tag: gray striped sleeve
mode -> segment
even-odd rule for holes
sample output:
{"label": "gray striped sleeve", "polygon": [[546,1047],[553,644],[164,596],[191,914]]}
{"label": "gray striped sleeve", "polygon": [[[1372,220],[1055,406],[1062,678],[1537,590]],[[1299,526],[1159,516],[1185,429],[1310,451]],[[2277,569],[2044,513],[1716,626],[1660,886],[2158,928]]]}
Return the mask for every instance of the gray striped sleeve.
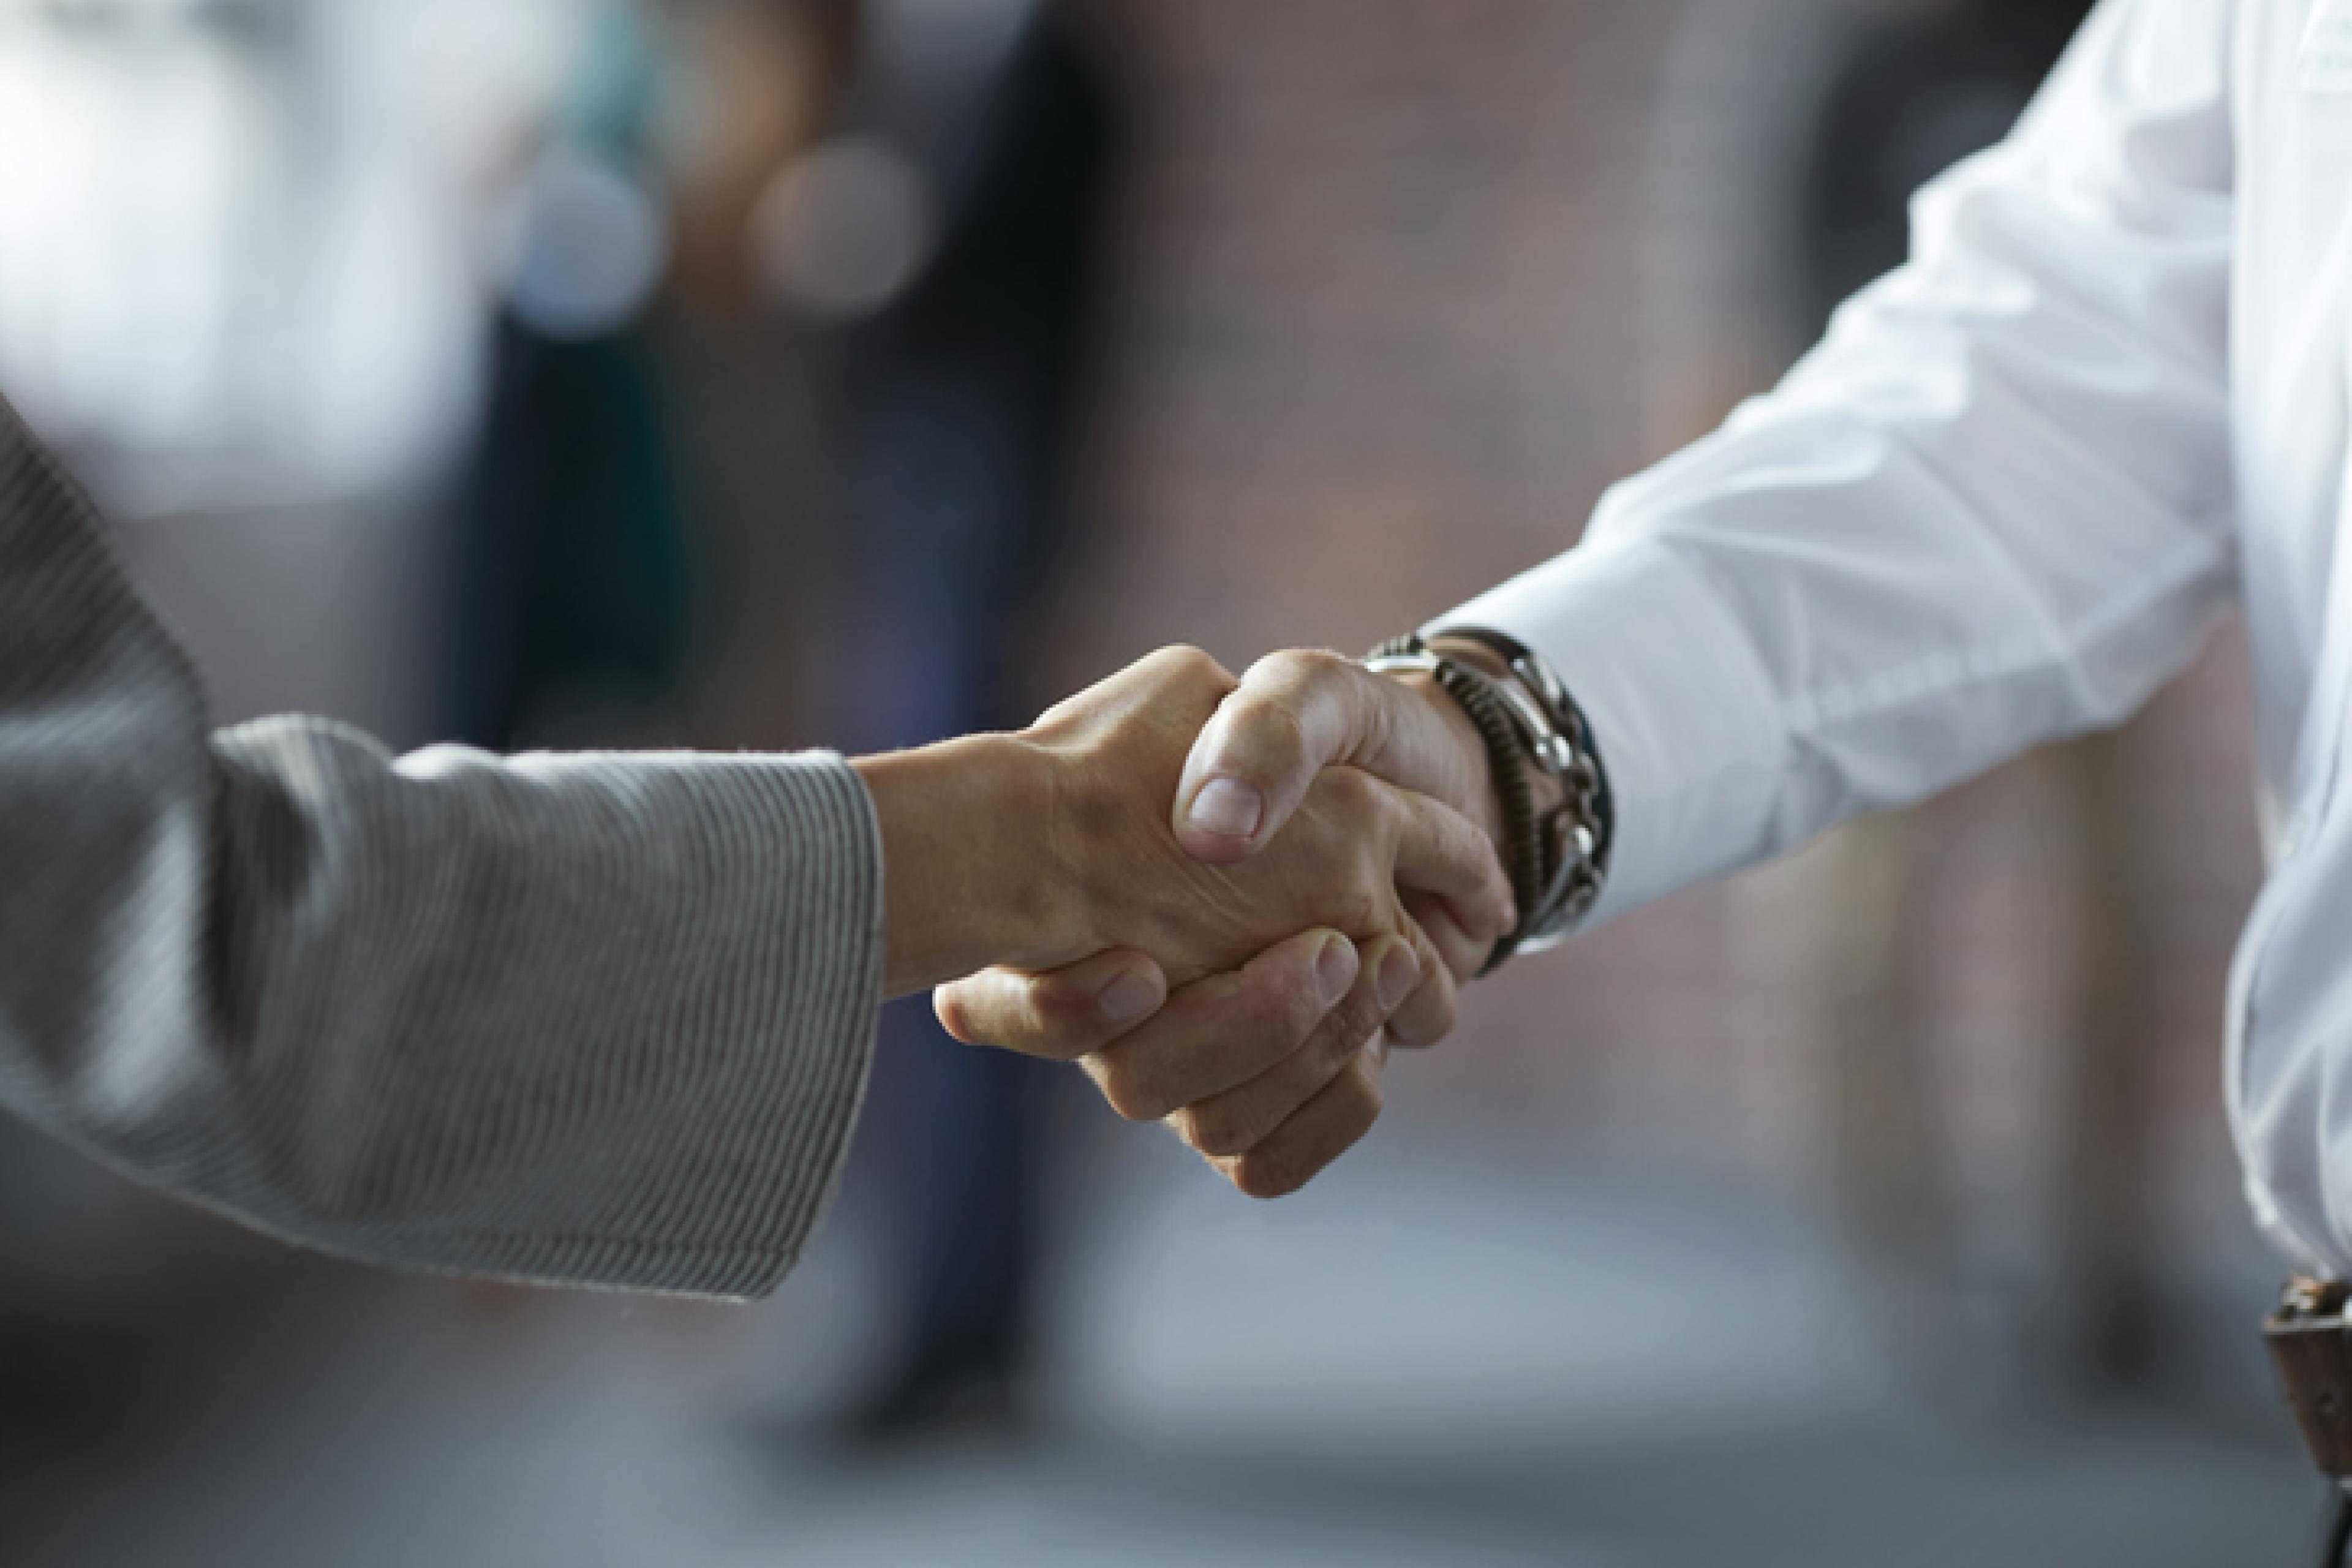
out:
{"label": "gray striped sleeve", "polygon": [[378,1263],[541,1281],[749,1297],[773,1288],[798,1254],[830,1198],[863,1092],[882,979],[881,849],[869,796],[839,757],[606,754],[497,757],[446,747],[396,759],[366,737],[328,721],[285,718],[209,733],[195,673],[121,574],[87,505],[5,406],[0,406],[0,1104],[151,1183],[285,1237]]}

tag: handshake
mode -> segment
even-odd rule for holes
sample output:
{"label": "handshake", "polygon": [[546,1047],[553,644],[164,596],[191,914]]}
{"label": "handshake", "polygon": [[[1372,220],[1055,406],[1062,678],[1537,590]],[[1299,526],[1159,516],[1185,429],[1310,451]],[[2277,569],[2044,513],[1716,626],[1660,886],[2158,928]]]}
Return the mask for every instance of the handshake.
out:
{"label": "handshake", "polygon": [[[1272,655],[1238,681],[1204,653],[1164,649],[1052,710],[1020,734],[977,736],[856,763],[876,799],[886,850],[887,993],[894,997],[934,986],[940,1020],[961,1041],[1080,1063],[1121,1117],[1163,1121],[1244,1194],[1270,1198],[1296,1191],[1364,1136],[1379,1115],[1386,1045],[1433,1046],[1453,1028],[1456,984],[1475,973],[1519,918],[1497,849],[1502,813],[1486,748],[1470,717],[1424,676],[1381,677],[1334,654]],[[1446,649],[1456,658],[1493,665],[1493,656],[1475,645]]]}

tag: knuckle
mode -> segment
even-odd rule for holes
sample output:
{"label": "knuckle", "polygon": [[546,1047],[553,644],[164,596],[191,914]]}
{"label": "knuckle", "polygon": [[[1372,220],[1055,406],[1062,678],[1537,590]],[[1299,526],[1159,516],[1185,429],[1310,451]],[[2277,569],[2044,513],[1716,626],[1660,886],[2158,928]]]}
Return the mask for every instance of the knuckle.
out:
{"label": "knuckle", "polygon": [[1228,737],[1257,767],[1276,774],[1286,773],[1302,763],[1307,752],[1306,736],[1297,715],[1286,703],[1262,695],[1240,699],[1233,712]]}
{"label": "knuckle", "polygon": [[1368,820],[1355,784],[1341,782],[1346,770],[1328,768],[1310,786],[1305,807],[1294,820],[1296,840],[1292,854],[1320,868],[1325,881],[1344,885],[1352,897],[1374,885],[1390,886],[1396,862],[1389,837],[1378,822]]}
{"label": "knuckle", "polygon": [[1350,766],[1339,766],[1326,770],[1315,785],[1331,807],[1356,820],[1383,816],[1390,803],[1386,790],[1370,773]]}
{"label": "knuckle", "polygon": [[1311,1044],[1320,1068],[1328,1071],[1345,1068],[1385,1024],[1376,996],[1368,990],[1350,996],[1335,1010]]}
{"label": "knuckle", "polygon": [[1187,1142],[1202,1154],[1215,1160],[1246,1156],[1263,1139],[1244,1114],[1229,1108],[1195,1108],[1182,1114],[1181,1133]]}
{"label": "knuckle", "polygon": [[1333,889],[1328,911],[1328,923],[1359,940],[1393,929],[1395,921],[1392,888],[1377,873],[1368,873],[1363,879],[1352,879]]}
{"label": "knuckle", "polygon": [[1306,1187],[1369,1133],[1381,1110],[1379,1089],[1359,1078],[1360,1091],[1349,1097],[1344,1114],[1336,1120],[1328,1142],[1316,1151],[1266,1145],[1233,1162],[1231,1178],[1238,1190],[1263,1202],[1293,1195]]}
{"label": "knuckle", "polygon": [[1023,1053],[1047,1060],[1066,1063],[1075,1061],[1085,1056],[1090,1047],[1089,1042],[1073,1033],[1047,1033],[1021,1047]]}
{"label": "knuckle", "polygon": [[1293,983],[1263,984],[1254,987],[1244,1002],[1242,1021],[1249,1033],[1251,1044],[1258,1048],[1253,1055],[1274,1050],[1288,1051],[1307,1040],[1323,1014],[1311,973],[1303,973]]}
{"label": "knuckle", "polygon": [[1420,927],[1418,922],[1410,922],[1408,929],[1409,946],[1424,979],[1424,990],[1431,984],[1443,985],[1442,976],[1449,973],[1444,965],[1442,953],[1434,942]]}
{"label": "knuckle", "polygon": [[1410,1048],[1424,1049],[1437,1045],[1452,1033],[1455,1025],[1453,1005],[1448,1002],[1426,1004],[1400,1011],[1388,1026],[1398,1043]]}
{"label": "knuckle", "polygon": [[1329,650],[1314,648],[1288,648],[1268,655],[1253,667],[1253,677],[1262,677],[1267,683],[1289,689],[1322,684],[1342,677],[1352,667],[1347,659]]}
{"label": "knuckle", "polygon": [[1432,1025],[1440,1038],[1451,1033],[1458,1021],[1459,990],[1441,959],[1425,960],[1425,973],[1429,977],[1430,994],[1426,1004]]}
{"label": "knuckle", "polygon": [[1214,657],[1196,646],[1178,643],[1161,650],[1154,658],[1160,669],[1171,679],[1182,684],[1213,686],[1222,693],[1235,685],[1232,676]]}
{"label": "knuckle", "polygon": [[1264,1203],[1292,1195],[1305,1186],[1315,1172],[1282,1152],[1260,1151],[1245,1154],[1233,1162],[1228,1172],[1231,1182],[1243,1194]]}
{"label": "knuckle", "polygon": [[1158,1100],[1136,1091],[1121,1089],[1115,1079],[1104,1084],[1103,1092],[1106,1100],[1121,1120],[1131,1124],[1141,1125],[1160,1121],[1167,1114]]}
{"label": "knuckle", "polygon": [[1175,1110],[1132,1064],[1116,1059],[1106,1064],[1097,1077],[1098,1087],[1114,1111],[1128,1122],[1143,1123],[1161,1121]]}
{"label": "knuckle", "polygon": [[1033,989],[1029,1047],[1033,1053],[1065,1059],[1076,1058],[1093,1047],[1097,1020],[1095,998],[1070,986],[1047,984]]}

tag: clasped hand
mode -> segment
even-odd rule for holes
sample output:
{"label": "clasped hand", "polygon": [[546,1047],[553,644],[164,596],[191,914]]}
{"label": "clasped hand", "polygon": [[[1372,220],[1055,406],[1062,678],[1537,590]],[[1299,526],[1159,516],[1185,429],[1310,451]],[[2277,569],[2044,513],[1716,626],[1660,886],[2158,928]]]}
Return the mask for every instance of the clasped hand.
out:
{"label": "clasped hand", "polygon": [[939,1016],[960,1040],[1080,1063],[1120,1116],[1165,1121],[1244,1193],[1267,1198],[1295,1191],[1361,1138],[1379,1115],[1385,1044],[1432,1045],[1453,1027],[1455,989],[1517,921],[1510,889],[1494,849],[1496,811],[1477,733],[1434,689],[1373,676],[1334,654],[1277,654],[1238,680],[1202,652],[1167,648],[1048,711],[1029,730],[862,763],[882,817],[888,871],[890,990],[936,984]]}

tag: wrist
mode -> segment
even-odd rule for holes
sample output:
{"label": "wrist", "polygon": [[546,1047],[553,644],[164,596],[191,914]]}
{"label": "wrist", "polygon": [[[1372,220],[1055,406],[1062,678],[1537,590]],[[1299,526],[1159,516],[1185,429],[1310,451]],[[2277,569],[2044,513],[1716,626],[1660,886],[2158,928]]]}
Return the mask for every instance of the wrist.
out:
{"label": "wrist", "polygon": [[[1431,649],[1455,662],[1466,665],[1497,681],[1508,681],[1516,679],[1508,662],[1495,648],[1476,639],[1439,634],[1428,639]],[[1467,732],[1470,743],[1482,758],[1482,777],[1486,784],[1487,799],[1495,805],[1500,822],[1501,781],[1493,776],[1491,762],[1479,732],[1457,701],[1437,686],[1433,679],[1424,677],[1431,697],[1450,710],[1459,729]],[[1532,790],[1538,816],[1555,810],[1565,797],[1565,788],[1559,780],[1531,767],[1522,768]]]}
{"label": "wrist", "polygon": [[874,800],[884,844],[887,994],[906,995],[996,965],[1042,970],[1080,955],[1067,904],[1056,888],[1049,828],[1056,786],[1052,758],[1017,736],[982,734],[897,753],[852,761]]}
{"label": "wrist", "polygon": [[1519,926],[1498,944],[1486,967],[1489,973],[1517,952],[1554,944],[1589,913],[1601,896],[1608,871],[1612,818],[1608,785],[1591,726],[1559,678],[1538,654],[1498,631],[1468,630],[1425,638],[1417,635],[1391,639],[1366,659],[1370,669],[1392,676],[1419,674],[1471,724],[1485,752],[1503,830],[1494,839],[1505,860],[1519,906]]}
{"label": "wrist", "polygon": [[1493,729],[1476,710],[1484,699],[1460,683],[1468,681],[1499,698],[1507,742],[1492,737],[1513,837],[1515,876],[1533,878],[1533,900],[1522,892],[1522,928],[1505,945],[1497,963],[1513,952],[1554,946],[1582,923],[1602,897],[1612,857],[1615,808],[1594,728],[1559,676],[1537,650],[1495,628],[1464,627],[1437,633],[1420,645],[1440,658],[1441,685],[1460,695],[1485,729]]}
{"label": "wrist", "polygon": [[[1463,787],[1445,802],[1476,825],[1501,854],[1507,847],[1507,828],[1500,780],[1496,776],[1491,751],[1475,721],[1456,699],[1444,689],[1431,672],[1406,669],[1388,676],[1426,701],[1453,741]],[[1441,649],[1449,658],[1458,658],[1454,648]]]}

